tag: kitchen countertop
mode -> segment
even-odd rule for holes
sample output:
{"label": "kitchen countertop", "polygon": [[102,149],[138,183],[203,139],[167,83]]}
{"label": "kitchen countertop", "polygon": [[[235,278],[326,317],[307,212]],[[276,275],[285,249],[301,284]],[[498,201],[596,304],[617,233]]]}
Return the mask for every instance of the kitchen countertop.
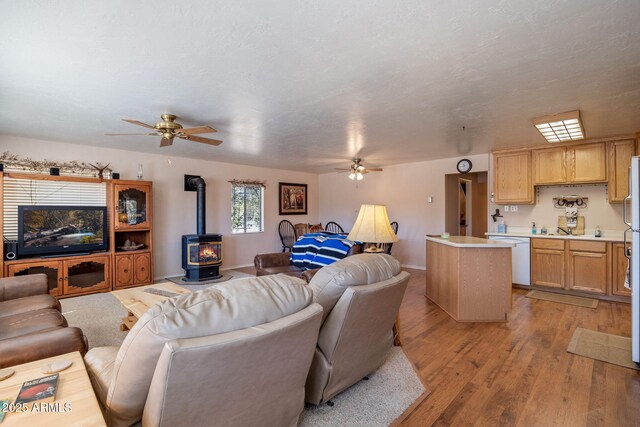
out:
{"label": "kitchen countertop", "polygon": [[485,235],[490,236],[535,238],[548,238],[553,239],[576,240],[590,240],[612,242],[623,242],[623,234],[606,234],[601,237],[596,237],[592,234],[578,235],[580,236],[551,234],[544,235],[521,232],[512,232],[502,233],[494,232],[492,233],[485,233]]}
{"label": "kitchen countertop", "polygon": [[461,248],[501,248],[514,247],[515,244],[480,238],[467,236],[451,236],[447,239],[437,236],[426,236],[426,240],[450,246]]}

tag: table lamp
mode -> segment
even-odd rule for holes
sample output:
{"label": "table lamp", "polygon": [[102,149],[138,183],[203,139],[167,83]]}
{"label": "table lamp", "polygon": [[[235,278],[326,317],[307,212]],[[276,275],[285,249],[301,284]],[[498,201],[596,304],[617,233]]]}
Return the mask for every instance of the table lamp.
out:
{"label": "table lamp", "polygon": [[378,247],[377,244],[384,243],[393,243],[399,241],[390,224],[385,205],[373,205],[363,204],[360,209],[356,221],[348,235],[348,239],[365,243],[375,243],[377,246],[371,246],[364,251],[371,253],[384,252],[384,250]]}

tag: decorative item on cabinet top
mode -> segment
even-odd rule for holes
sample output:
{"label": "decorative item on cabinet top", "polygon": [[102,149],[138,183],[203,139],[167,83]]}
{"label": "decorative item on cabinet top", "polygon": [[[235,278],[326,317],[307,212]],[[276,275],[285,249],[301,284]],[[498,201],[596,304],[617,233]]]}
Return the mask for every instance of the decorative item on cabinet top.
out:
{"label": "decorative item on cabinet top", "polygon": [[65,162],[50,161],[45,159],[40,161],[32,159],[28,157],[22,157],[6,151],[0,155],[0,161],[3,165],[3,172],[24,172],[50,174],[52,168],[57,169],[59,174],[71,176],[97,177],[101,179],[111,177],[112,171],[107,165],[103,166],[98,162],[95,166],[91,164],[74,160]]}

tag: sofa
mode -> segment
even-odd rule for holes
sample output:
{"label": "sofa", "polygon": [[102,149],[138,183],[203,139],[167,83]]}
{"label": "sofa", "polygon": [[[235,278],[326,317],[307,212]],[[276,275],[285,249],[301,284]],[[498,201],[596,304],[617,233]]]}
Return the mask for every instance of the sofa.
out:
{"label": "sofa", "polygon": [[[301,278],[307,281],[319,270],[319,268],[307,270],[298,267],[292,264],[291,259],[291,253],[280,253],[275,253],[259,254],[254,257],[254,264],[256,271],[256,276],[262,276],[276,274],[283,274]],[[346,257],[362,253],[362,244],[355,244],[347,252]]]}
{"label": "sofa", "polygon": [[393,328],[409,279],[409,273],[401,271],[399,262],[389,254],[366,254],[351,256],[320,269],[309,282],[308,286],[313,290],[313,301],[323,306],[322,324],[310,371],[306,383],[306,401],[316,405],[325,402],[379,368],[384,362],[393,344]]}
{"label": "sofa", "polygon": [[47,276],[42,274],[4,278],[0,279],[0,368],[8,367],[75,351],[85,354],[88,347],[86,338],[79,328],[69,327],[66,320],[60,312],[61,308],[59,301],[48,293]]}
{"label": "sofa", "polygon": [[268,276],[238,279],[169,299],[153,307],[138,320],[120,347],[103,347],[91,349],[85,356],[85,362],[94,390],[103,407],[106,420],[109,426],[128,426],[141,421],[143,426],[250,426],[254,425],[295,426],[304,407],[305,383],[317,341],[322,314],[321,306],[313,302],[312,290],[303,280],[285,275]]}

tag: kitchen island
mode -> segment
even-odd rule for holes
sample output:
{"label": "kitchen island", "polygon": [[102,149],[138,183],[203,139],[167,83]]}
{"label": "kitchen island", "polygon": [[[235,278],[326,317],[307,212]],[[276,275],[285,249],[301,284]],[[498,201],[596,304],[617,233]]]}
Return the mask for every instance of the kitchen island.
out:
{"label": "kitchen island", "polygon": [[507,321],[511,308],[511,255],[512,243],[465,236],[451,236],[447,239],[434,236],[426,236],[426,296],[457,321],[474,322]]}

